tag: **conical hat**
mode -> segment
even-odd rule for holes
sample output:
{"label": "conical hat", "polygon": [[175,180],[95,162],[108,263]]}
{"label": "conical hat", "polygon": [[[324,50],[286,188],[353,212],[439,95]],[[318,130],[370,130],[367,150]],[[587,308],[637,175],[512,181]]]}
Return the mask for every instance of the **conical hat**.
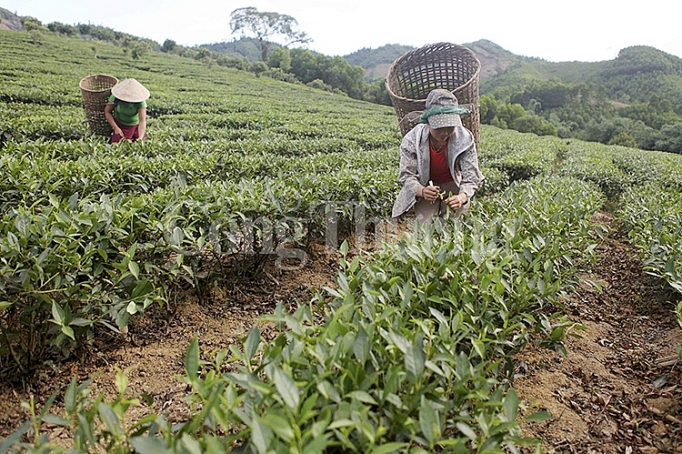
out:
{"label": "conical hat", "polygon": [[132,78],[128,78],[118,83],[111,89],[111,93],[120,100],[127,102],[135,103],[143,101],[150,97],[150,91],[136,80]]}

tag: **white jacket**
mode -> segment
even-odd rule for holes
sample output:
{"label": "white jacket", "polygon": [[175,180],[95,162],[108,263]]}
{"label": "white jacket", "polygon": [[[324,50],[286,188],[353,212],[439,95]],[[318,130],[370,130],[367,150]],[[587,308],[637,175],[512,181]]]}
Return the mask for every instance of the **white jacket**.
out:
{"label": "white jacket", "polygon": [[[430,178],[429,172],[430,166],[429,135],[428,124],[418,124],[404,136],[400,148],[400,163],[399,180],[402,186],[393,206],[392,217],[397,217],[408,211],[417,202],[417,191],[420,186],[428,186]],[[462,126],[456,126],[454,134],[450,138],[447,151],[447,160],[453,180],[459,187],[459,191],[466,193],[469,199],[473,197],[484,177],[479,170],[477,153],[474,139],[472,133]]]}

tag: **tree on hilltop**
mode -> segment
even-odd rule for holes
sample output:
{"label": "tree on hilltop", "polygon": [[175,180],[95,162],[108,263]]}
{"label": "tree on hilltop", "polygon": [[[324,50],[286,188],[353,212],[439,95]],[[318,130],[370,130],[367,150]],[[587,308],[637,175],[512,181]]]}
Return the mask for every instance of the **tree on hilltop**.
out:
{"label": "tree on hilltop", "polygon": [[230,27],[233,34],[240,30],[244,36],[247,32],[253,34],[258,41],[260,53],[260,60],[264,62],[268,59],[270,47],[269,42],[273,36],[280,35],[286,39],[284,47],[297,43],[305,44],[312,41],[304,31],[296,31],[297,22],[292,16],[271,12],[260,12],[254,7],[245,7],[236,9],[231,12]]}

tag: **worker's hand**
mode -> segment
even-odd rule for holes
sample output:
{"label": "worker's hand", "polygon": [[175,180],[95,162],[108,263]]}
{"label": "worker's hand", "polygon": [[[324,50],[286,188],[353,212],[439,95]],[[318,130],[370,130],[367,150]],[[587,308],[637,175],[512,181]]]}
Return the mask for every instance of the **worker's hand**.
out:
{"label": "worker's hand", "polygon": [[440,193],[440,187],[438,186],[427,186],[421,188],[421,197],[428,201],[432,201],[431,202],[435,201],[438,197]]}
{"label": "worker's hand", "polygon": [[453,195],[445,199],[444,202],[447,205],[452,209],[455,210],[461,209],[468,201],[468,196],[464,193],[460,193],[462,194]]}

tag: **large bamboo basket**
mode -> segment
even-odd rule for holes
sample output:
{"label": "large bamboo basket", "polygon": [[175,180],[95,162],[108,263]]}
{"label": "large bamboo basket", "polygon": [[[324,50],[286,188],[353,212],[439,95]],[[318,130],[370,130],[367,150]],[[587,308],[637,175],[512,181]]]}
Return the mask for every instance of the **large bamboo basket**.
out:
{"label": "large bamboo basket", "polygon": [[478,147],[480,135],[479,84],[480,62],[471,50],[463,46],[444,42],[440,42],[409,51],[394,61],[389,69],[386,81],[386,87],[397,114],[402,135],[404,135],[419,122],[419,115],[424,111],[426,99],[430,91],[436,88],[448,89],[454,94],[461,105],[468,105],[472,113],[461,116],[463,126],[471,131]]}
{"label": "large bamboo basket", "polygon": [[111,94],[111,88],[118,83],[118,79],[112,76],[101,74],[88,76],[82,79],[79,84],[82,93],[83,103],[90,129],[93,134],[110,137],[112,130],[104,115],[104,108]]}

